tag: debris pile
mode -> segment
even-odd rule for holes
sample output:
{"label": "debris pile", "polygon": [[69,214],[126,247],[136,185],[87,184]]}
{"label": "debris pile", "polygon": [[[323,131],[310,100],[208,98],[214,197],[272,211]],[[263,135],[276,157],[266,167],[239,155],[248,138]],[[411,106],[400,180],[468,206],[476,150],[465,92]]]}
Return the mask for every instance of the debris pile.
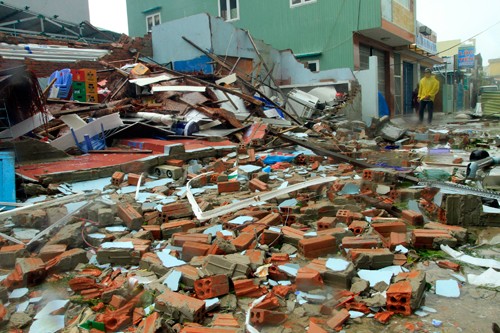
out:
{"label": "debris pile", "polygon": [[[10,127],[5,145],[14,147],[19,155],[16,172],[23,180],[22,188],[29,199],[18,207],[0,212],[1,228],[0,266],[5,270],[0,289],[0,321],[9,331],[70,332],[266,332],[330,332],[367,323],[376,330],[396,316],[414,330],[426,330],[437,323],[419,319],[436,311],[424,305],[426,294],[460,297],[460,287],[466,283],[455,247],[466,247],[472,241],[470,227],[499,225],[496,211],[483,206],[481,198],[495,193],[463,185],[466,177],[457,169],[451,173],[430,168],[422,158],[439,152],[454,161],[445,165],[460,169],[463,161],[451,153],[452,147],[463,148],[473,139],[469,133],[444,131],[430,132],[401,128],[387,118],[374,119],[370,125],[348,118],[345,113],[356,98],[355,89],[340,95],[335,104],[307,107],[308,117],[298,117],[281,98],[270,97],[236,74],[220,77],[181,73],[150,63],[138,62],[120,67],[106,62],[105,78],[97,71],[74,72],[97,77],[90,104],[87,92],[84,102],[38,97],[46,106],[43,113],[52,116],[36,127],[34,122],[15,133]],[[434,260],[443,272],[453,272],[450,279],[429,278],[425,265]],[[81,101],[89,82],[74,79],[73,92]],[[472,264],[499,270],[497,260],[477,263],[471,255]]]}

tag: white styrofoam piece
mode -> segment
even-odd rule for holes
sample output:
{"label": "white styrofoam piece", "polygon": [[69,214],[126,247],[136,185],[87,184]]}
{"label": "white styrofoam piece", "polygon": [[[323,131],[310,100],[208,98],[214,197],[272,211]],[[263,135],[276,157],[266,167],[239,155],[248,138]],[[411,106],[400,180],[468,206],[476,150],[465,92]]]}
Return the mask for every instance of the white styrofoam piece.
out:
{"label": "white styrofoam piece", "polygon": [[55,311],[65,308],[69,301],[70,300],[53,300],[49,302],[35,315],[34,319],[40,319],[46,316],[48,316]]}
{"label": "white styrofoam piece", "polygon": [[328,258],[325,265],[325,267],[333,271],[343,271],[347,269],[350,263],[350,262],[347,261],[343,259],[332,258]]}
{"label": "white styrofoam piece", "polygon": [[388,285],[390,285],[393,274],[391,271],[369,270],[359,270],[358,272],[358,276],[363,279],[367,281],[369,281],[371,287],[375,286],[378,282],[384,282]]}
{"label": "white styrofoam piece", "polygon": [[241,225],[247,222],[253,221],[253,217],[247,216],[239,216],[227,222],[229,223],[239,225]]}
{"label": "white styrofoam piece", "polygon": [[157,255],[162,262],[163,265],[168,268],[173,267],[181,266],[186,264],[186,262],[178,259],[170,254],[169,255],[170,251],[169,249],[165,249],[165,250],[158,252],[157,251]]}
{"label": "white styrofoam piece", "polygon": [[473,274],[468,274],[467,277],[470,284],[478,286],[483,286],[495,288],[500,287],[500,272],[498,272],[491,268],[489,268],[481,274],[477,275]]}
{"label": "white styrofoam piece", "polygon": [[174,77],[164,74],[158,76],[145,78],[141,78],[129,80],[130,83],[133,83],[139,86],[144,86],[163,81],[169,80],[173,78]]}
{"label": "white styrofoam piece", "polygon": [[177,291],[179,287],[179,282],[182,276],[182,274],[181,272],[176,270],[172,270],[165,279],[163,283],[165,285],[172,291]]}
{"label": "white styrofoam piece", "polygon": [[124,226],[110,226],[105,228],[105,230],[109,232],[121,232],[128,231],[128,228]]}
{"label": "white styrofoam piece", "polygon": [[18,289],[14,289],[9,296],[9,299],[18,299],[27,295],[29,291],[29,289],[27,288],[16,288]]}
{"label": "white styrofoam piece", "polygon": [[458,283],[456,280],[448,279],[450,280],[436,280],[436,284],[435,288],[436,290],[436,294],[442,296],[447,297],[451,297],[456,298],[460,296],[460,291]]}
{"label": "white styrofoam piece", "polygon": [[115,248],[120,249],[133,249],[134,247],[133,243],[131,241],[128,241],[124,242],[106,242],[101,244],[101,248],[106,249],[111,249]]}
{"label": "white styrofoam piece", "polygon": [[30,325],[29,333],[55,333],[61,330],[65,327],[64,319],[65,315],[58,315],[54,316],[46,316],[39,319],[35,320],[31,326]]}
{"label": "white styrofoam piece", "polygon": [[492,259],[476,258],[458,251],[453,250],[451,247],[442,244],[439,248],[454,258],[460,261],[477,266],[489,268],[500,269],[500,261]]}

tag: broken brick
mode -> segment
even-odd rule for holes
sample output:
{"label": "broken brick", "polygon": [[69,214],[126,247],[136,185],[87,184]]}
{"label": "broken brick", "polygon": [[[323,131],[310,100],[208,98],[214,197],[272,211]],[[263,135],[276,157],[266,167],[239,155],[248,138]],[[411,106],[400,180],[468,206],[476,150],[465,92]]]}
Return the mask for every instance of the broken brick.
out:
{"label": "broken brick", "polygon": [[240,183],[237,181],[226,181],[224,182],[218,182],[217,184],[218,188],[218,192],[219,194],[224,193],[236,192],[240,190]]}
{"label": "broken brick", "polygon": [[129,229],[134,230],[139,230],[144,222],[144,219],[141,214],[138,213],[130,204],[126,203],[121,203],[117,205],[117,215],[126,225]]}
{"label": "broken brick", "polygon": [[215,275],[195,281],[194,286],[196,293],[197,298],[204,299],[212,298],[228,294],[229,292],[229,288],[228,277],[225,275]]}
{"label": "broken brick", "polygon": [[334,237],[330,236],[322,236],[306,239],[300,239],[298,246],[299,251],[305,258],[315,258],[329,254],[335,253],[337,250],[336,241]]}
{"label": "broken brick", "polygon": [[200,322],[204,319],[205,311],[205,302],[201,300],[178,293],[167,290],[155,298],[155,310],[165,314],[177,321],[181,321],[186,320],[194,322]]}

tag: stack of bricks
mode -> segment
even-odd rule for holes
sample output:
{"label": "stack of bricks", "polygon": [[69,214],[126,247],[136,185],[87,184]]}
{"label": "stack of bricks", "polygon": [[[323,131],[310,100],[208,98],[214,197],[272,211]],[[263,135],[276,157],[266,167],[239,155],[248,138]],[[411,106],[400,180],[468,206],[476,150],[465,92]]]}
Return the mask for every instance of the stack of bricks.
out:
{"label": "stack of bricks", "polygon": [[71,70],[73,82],[72,84],[73,92],[73,98],[75,101],[86,102],[98,103],[97,78],[97,73],[95,69],[75,69]]}

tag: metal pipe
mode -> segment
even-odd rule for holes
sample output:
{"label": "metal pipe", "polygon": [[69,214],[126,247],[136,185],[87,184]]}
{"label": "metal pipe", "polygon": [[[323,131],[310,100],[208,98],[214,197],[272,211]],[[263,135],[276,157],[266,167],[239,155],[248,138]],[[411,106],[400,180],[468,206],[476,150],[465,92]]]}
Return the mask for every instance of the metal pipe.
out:
{"label": "metal pipe", "polygon": [[500,164],[500,157],[491,157],[491,156],[483,159],[471,162],[467,165],[466,174],[466,178],[475,179],[477,176],[477,172],[480,170],[498,165]]}

